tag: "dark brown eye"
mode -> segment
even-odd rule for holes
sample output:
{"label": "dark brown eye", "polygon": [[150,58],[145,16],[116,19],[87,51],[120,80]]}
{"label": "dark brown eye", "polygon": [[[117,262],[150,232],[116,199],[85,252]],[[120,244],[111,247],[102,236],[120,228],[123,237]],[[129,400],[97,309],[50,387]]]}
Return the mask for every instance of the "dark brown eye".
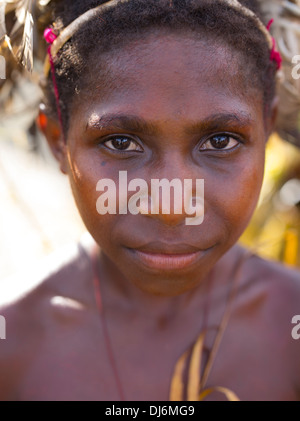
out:
{"label": "dark brown eye", "polygon": [[127,138],[123,137],[120,137],[113,139],[111,142],[114,148],[121,150],[126,150],[130,147],[131,143],[131,141]]}
{"label": "dark brown eye", "polygon": [[210,141],[211,145],[215,148],[218,149],[222,149],[227,147],[230,142],[230,138],[227,136],[214,136]]}
{"label": "dark brown eye", "polygon": [[240,143],[237,140],[232,137],[228,135],[216,135],[209,139],[201,146],[200,150],[227,150],[232,149]]}
{"label": "dark brown eye", "polygon": [[130,138],[125,136],[116,136],[108,140],[104,143],[107,148],[117,151],[136,151],[141,152],[142,148],[138,145],[139,144]]}

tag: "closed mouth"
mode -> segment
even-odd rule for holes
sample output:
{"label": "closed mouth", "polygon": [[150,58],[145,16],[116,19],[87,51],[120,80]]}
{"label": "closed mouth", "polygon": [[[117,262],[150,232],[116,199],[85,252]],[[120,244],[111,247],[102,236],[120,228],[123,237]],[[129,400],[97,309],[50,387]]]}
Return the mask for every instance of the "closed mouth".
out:
{"label": "closed mouth", "polygon": [[133,254],[134,258],[140,262],[144,266],[151,269],[172,271],[173,270],[185,269],[193,265],[211,249],[200,250],[190,246],[184,245],[167,245],[159,243],[151,243],[149,245],[135,249],[127,249]]}

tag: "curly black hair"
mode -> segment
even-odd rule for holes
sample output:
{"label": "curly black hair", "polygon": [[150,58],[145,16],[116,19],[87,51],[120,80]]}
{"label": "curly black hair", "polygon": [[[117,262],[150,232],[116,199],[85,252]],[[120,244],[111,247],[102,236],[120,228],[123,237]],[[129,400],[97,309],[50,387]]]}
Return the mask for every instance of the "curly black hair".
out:
{"label": "curly black hair", "polygon": [[[190,34],[205,36],[215,45],[226,44],[239,54],[241,65],[248,81],[248,87],[253,86],[262,92],[266,113],[275,94],[276,86],[276,64],[270,60],[270,50],[266,37],[258,27],[253,18],[247,16],[221,0],[125,0],[116,2],[116,5],[106,10],[98,17],[93,18],[79,30],[75,34],[62,48],[55,59],[56,82],[58,87],[63,124],[65,135],[68,131],[71,108],[75,98],[80,94],[88,76],[91,77],[91,64],[94,58],[123,46],[132,41],[158,30],[177,32],[184,32]],[[102,0],[68,0],[60,1],[56,0],[52,18],[56,27],[64,28],[86,11],[106,2]],[[53,117],[57,117],[57,108],[51,75],[42,84],[47,112]],[[263,17],[258,7],[256,0],[240,0],[241,4],[253,11],[263,22]]]}

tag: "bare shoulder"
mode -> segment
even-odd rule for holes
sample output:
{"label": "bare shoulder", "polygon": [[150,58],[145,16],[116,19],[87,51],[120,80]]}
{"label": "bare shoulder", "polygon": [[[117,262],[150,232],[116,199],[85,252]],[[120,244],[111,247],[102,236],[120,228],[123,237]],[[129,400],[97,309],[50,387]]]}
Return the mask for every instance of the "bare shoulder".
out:
{"label": "bare shoulder", "polygon": [[296,311],[300,312],[300,273],[299,269],[286,266],[276,262],[264,259],[256,255],[252,255],[246,260],[244,270],[245,274],[244,278],[245,282],[243,282],[242,287],[246,289],[253,289],[253,292],[258,291],[264,294],[266,308],[276,308],[276,314],[282,314],[286,312],[291,314]]}
{"label": "bare shoulder", "polygon": [[[281,367],[286,376],[290,379],[300,400],[300,282],[300,271],[275,262],[266,260],[254,255],[245,260],[243,279],[240,285],[240,289],[237,313],[237,317],[245,318],[246,324],[249,320],[251,327],[251,333],[253,340],[257,341],[257,346],[269,350],[269,363],[273,358]],[[262,350],[260,354],[264,355]]]}
{"label": "bare shoulder", "polygon": [[276,306],[277,312],[281,313],[284,309],[289,311],[293,307],[297,307],[300,312],[300,269],[287,266],[277,262],[265,259],[255,254],[251,253],[242,247],[235,245],[224,257],[224,262],[227,262],[227,268],[225,267],[224,273],[229,272],[233,278],[240,271],[238,286],[240,298],[246,305],[246,300],[250,302],[253,299],[262,298],[265,306],[268,307]]}
{"label": "bare shoulder", "polygon": [[40,351],[47,338],[56,327],[59,322],[69,323],[77,313],[74,309],[82,309],[88,307],[90,299],[88,286],[91,276],[91,268],[89,256],[86,249],[79,244],[74,244],[57,251],[39,263],[36,267],[0,282],[0,308],[2,336],[0,334],[0,400],[17,400],[17,385]]}

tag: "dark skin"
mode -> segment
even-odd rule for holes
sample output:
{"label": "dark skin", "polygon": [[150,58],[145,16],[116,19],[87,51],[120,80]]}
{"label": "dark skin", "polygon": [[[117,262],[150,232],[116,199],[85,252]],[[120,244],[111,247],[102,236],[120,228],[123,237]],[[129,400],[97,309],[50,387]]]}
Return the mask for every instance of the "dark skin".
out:
{"label": "dark skin", "polygon": [[[66,145],[63,140],[57,124],[48,118],[43,130],[63,172],[68,175],[77,205],[87,228],[101,249],[97,265],[107,323],[122,386],[127,400],[168,400],[171,377],[176,361],[200,334],[208,299],[210,303],[208,326],[219,325],[225,308],[227,296],[232,284],[233,268],[245,253],[235,243],[246,227],[256,205],[263,177],[265,143],[272,129],[276,113],[275,101],[268,117],[263,114],[262,94],[255,88],[245,87],[238,64],[240,58],[236,52],[235,62],[226,46],[215,50],[212,62],[212,43],[172,34],[165,36],[154,36],[105,58],[107,70],[105,78],[93,76],[98,82],[80,96],[80,101],[74,104]],[[23,284],[28,293],[25,297],[16,286],[12,304],[3,295],[0,314],[7,317],[7,341],[0,341],[0,400],[119,400],[120,396],[106,350],[105,340],[94,295],[90,260],[86,256],[78,267],[76,261],[37,280],[27,276]],[[298,400],[300,396],[300,342],[291,338],[291,318],[300,312],[299,274],[253,256],[243,263],[230,319],[206,386],[223,386],[233,390],[241,400]],[[95,186],[100,178],[110,178],[117,181],[119,170],[128,171],[128,179],[143,178],[149,183],[152,178],[205,179],[205,219],[202,225],[190,227],[184,224],[186,215],[98,215],[95,204],[99,196]],[[213,137],[222,134],[229,136],[223,149],[215,149]],[[120,153],[116,134],[126,138],[127,149]],[[179,268],[182,261],[195,253],[196,257],[191,263]],[[213,336],[208,334],[206,346],[211,349]],[[220,401],[224,397],[217,393],[209,398]]]}

